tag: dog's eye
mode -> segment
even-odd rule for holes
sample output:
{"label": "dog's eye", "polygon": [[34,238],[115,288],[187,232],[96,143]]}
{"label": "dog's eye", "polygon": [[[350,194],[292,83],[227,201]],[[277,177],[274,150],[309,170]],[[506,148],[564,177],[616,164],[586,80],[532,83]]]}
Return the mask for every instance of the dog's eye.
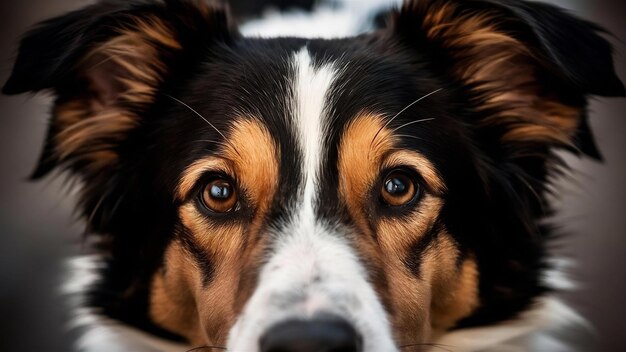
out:
{"label": "dog's eye", "polygon": [[237,191],[231,181],[223,178],[217,178],[210,181],[205,187],[202,194],[202,200],[205,206],[210,210],[217,213],[224,213],[229,212],[235,209],[238,201]]}
{"label": "dog's eye", "polygon": [[419,190],[417,184],[413,179],[410,174],[402,170],[394,170],[387,174],[383,181],[381,193],[382,199],[383,202],[390,206],[403,206],[413,201],[417,196]]}

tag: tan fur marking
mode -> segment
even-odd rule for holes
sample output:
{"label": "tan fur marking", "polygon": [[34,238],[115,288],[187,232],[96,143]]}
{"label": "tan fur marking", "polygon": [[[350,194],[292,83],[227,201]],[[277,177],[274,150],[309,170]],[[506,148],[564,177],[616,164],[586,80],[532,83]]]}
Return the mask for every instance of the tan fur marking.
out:
{"label": "tan fur marking", "polygon": [[424,157],[417,152],[405,150],[394,151],[394,147],[396,140],[388,128],[381,129],[384,123],[384,117],[367,113],[363,113],[352,121],[345,129],[339,151],[339,162],[340,190],[341,194],[349,206],[360,203],[364,195],[378,178],[382,169],[404,166],[414,167],[424,179],[430,191],[441,195],[445,190],[445,185],[432,164]]}
{"label": "tan fur marking", "polygon": [[240,185],[245,192],[250,195],[251,200],[258,211],[264,213],[269,205],[270,198],[276,191],[278,179],[278,161],[280,157],[278,149],[264,124],[253,118],[243,118],[238,120],[232,125],[228,143],[223,145],[223,152],[233,163],[236,175],[245,175]]}
{"label": "tan fur marking", "polygon": [[389,129],[383,127],[385,121],[383,116],[365,112],[354,118],[344,130],[338,152],[339,193],[342,200],[363,235],[356,236],[353,240],[362,256],[367,259],[370,270],[370,278],[379,296],[390,312],[399,307],[393,303],[389,292],[390,280],[385,263],[387,261],[377,242],[373,240],[372,227],[365,208],[364,199],[378,177],[384,157],[393,150],[395,141]]}
{"label": "tan fur marking", "polygon": [[[352,121],[345,129],[339,150],[339,159],[338,163],[340,182],[340,194],[345,201],[353,218],[358,221],[363,228],[367,228],[365,214],[362,208],[363,197],[371,187],[378,176],[383,157],[392,150],[395,140],[387,128],[381,130],[384,124],[383,117],[367,113],[363,113]],[[380,130],[377,137],[375,134]]]}
{"label": "tan fur marking", "polygon": [[425,195],[416,210],[414,215],[409,219],[402,221],[394,218],[390,219],[385,218],[379,221],[377,231],[379,234],[379,242],[382,249],[389,255],[399,260],[406,258],[407,249],[423,234],[431,227],[443,204],[440,198],[430,195]]}
{"label": "tan fur marking", "polygon": [[[101,139],[107,139],[113,141],[122,139],[126,132],[136,125],[136,119],[127,115],[122,111],[111,110],[92,116],[88,117],[65,128],[55,136],[56,144],[56,150],[61,158],[65,158],[73,154],[78,154],[81,149],[86,148],[93,148],[96,143]],[[102,141],[100,143],[102,148]]]}
{"label": "tan fur marking", "polygon": [[112,144],[123,139],[128,130],[136,126],[136,117],[128,115],[124,110],[110,109],[94,111],[94,105],[81,100],[65,102],[55,107],[55,125],[60,131],[54,137],[55,155],[62,160],[73,158],[87,161],[87,166],[91,172],[97,172],[116,162],[118,156],[112,149]]}
{"label": "tan fur marking", "polygon": [[196,280],[192,277],[195,272],[185,268],[196,265],[179,242],[175,242],[166,250],[165,257],[167,271],[161,271],[154,275],[151,292],[150,303],[150,315],[156,324],[171,331],[185,336],[191,341],[198,342],[203,338],[196,333],[200,331],[196,303],[193,296],[192,283]]}
{"label": "tan fur marking", "polygon": [[165,47],[173,49],[182,49],[181,44],[176,40],[172,29],[161,20],[157,18],[154,17],[150,18],[137,20],[136,25],[140,32],[152,40],[156,42]]}
{"label": "tan fur marking", "polygon": [[57,123],[61,126],[69,126],[73,124],[78,122],[83,119],[88,111],[88,107],[86,106],[84,101],[80,100],[74,100],[55,106],[54,110],[54,114],[56,118]]}
{"label": "tan fur marking", "polygon": [[[431,318],[429,309],[431,300],[431,274],[427,269],[419,281],[408,269],[405,263],[414,243],[424,235],[432,225],[438,214],[443,204],[440,198],[427,193],[421,201],[413,215],[404,220],[394,218],[380,220],[376,231],[378,235],[378,242],[385,258],[385,266],[391,283],[390,292],[396,313],[392,318],[398,339],[410,341],[417,341],[430,335],[430,326],[429,322]],[[428,264],[423,261],[421,271]],[[440,266],[437,266],[437,270],[446,270]]]}
{"label": "tan fur marking", "polygon": [[[447,247],[435,242],[430,262],[423,278],[419,279],[408,270],[405,261],[414,243],[418,240],[429,230],[436,218],[443,204],[441,197],[446,190],[443,180],[434,167],[425,157],[414,151],[396,149],[394,137],[388,128],[381,129],[384,123],[384,117],[366,113],[358,115],[346,128],[340,144],[338,165],[340,178],[339,190],[341,196],[360,231],[365,233],[354,240],[359,251],[366,258],[376,277],[382,277],[373,281],[379,294],[389,310],[397,340],[414,342],[429,337],[431,330],[431,288],[435,283],[436,276],[434,272],[440,269],[437,262],[443,257],[450,265],[448,272],[453,273],[457,250],[455,246]],[[381,170],[407,165],[419,172],[425,183],[424,195],[413,215],[402,219],[394,218],[371,218],[366,203],[370,201],[365,197],[381,176]],[[370,228],[376,233],[376,240],[372,239]],[[372,142],[377,132],[377,138]]]}
{"label": "tan fur marking", "polygon": [[220,171],[230,175],[235,175],[231,162],[221,157],[214,156],[210,156],[199,160],[198,160],[186,168],[182,175],[176,191],[178,200],[182,200],[186,199],[188,195],[202,174],[208,171]]}
{"label": "tan fur marking", "polygon": [[538,77],[538,67],[536,55],[529,51],[525,44],[514,38],[501,29],[501,23],[507,20],[494,13],[460,13],[454,3],[432,2],[423,6],[423,2],[411,2],[408,6],[420,9],[425,14],[422,26],[428,38],[440,44],[455,58],[456,62],[453,72],[461,80],[469,84],[473,84],[479,100],[477,104],[480,109],[499,112],[484,120],[484,124],[497,124],[507,126],[507,131],[502,137],[502,143],[521,143],[536,142],[570,146],[582,113],[582,108],[569,106],[542,92]]}
{"label": "tan fur marking", "polygon": [[[444,331],[452,327],[460,320],[470,315],[479,305],[479,274],[476,261],[473,257],[465,260],[459,269],[447,272],[440,271],[434,281],[433,287],[432,320],[433,329],[437,331]],[[433,263],[438,268],[441,261]],[[439,259],[443,256],[439,254]]]}
{"label": "tan fur marking", "polygon": [[[211,258],[214,269],[214,279],[205,287],[202,282],[201,270],[186,251],[171,249],[172,260],[166,261],[165,276],[161,277],[157,273],[153,280],[153,290],[162,290],[163,286],[168,288],[168,293],[153,294],[151,314],[160,325],[186,337],[195,344],[224,345],[229,330],[252,291],[254,278],[249,276],[259,264],[267,241],[259,232],[277,188],[279,156],[276,146],[264,124],[253,118],[243,117],[234,121],[228,135],[228,143],[224,143],[218,153],[221,157],[212,156],[196,161],[185,170],[177,189],[177,198],[181,201],[187,200],[191,191],[203,173],[212,170],[218,170],[233,176],[253,211],[253,217],[244,222],[228,223],[214,221],[199,211],[193,201],[188,201],[179,208],[179,215],[182,223],[192,236],[195,243]],[[175,306],[180,306],[182,311],[191,310],[198,321],[194,326],[185,321],[185,316],[172,313],[156,306],[160,301],[166,301]],[[185,301],[165,300],[162,296],[173,295],[177,297],[184,295],[185,287],[189,287],[191,297]],[[187,283],[178,287],[176,281],[186,277]],[[187,262],[186,266],[176,266],[177,262]]]}
{"label": "tan fur marking", "polygon": [[[189,203],[181,207],[180,214],[183,224],[190,231],[198,245],[212,257],[215,273],[214,279],[207,287],[203,287],[201,277],[200,269],[195,265],[184,269],[193,271],[193,294],[197,303],[197,311],[200,321],[200,331],[190,331],[185,333],[205,336],[204,343],[224,343],[228,330],[235,320],[235,294],[238,289],[238,281],[244,260],[242,254],[244,250],[243,226],[239,225],[222,226],[211,223],[209,219],[200,213],[193,203]],[[190,253],[183,253],[186,257],[190,257]]]}

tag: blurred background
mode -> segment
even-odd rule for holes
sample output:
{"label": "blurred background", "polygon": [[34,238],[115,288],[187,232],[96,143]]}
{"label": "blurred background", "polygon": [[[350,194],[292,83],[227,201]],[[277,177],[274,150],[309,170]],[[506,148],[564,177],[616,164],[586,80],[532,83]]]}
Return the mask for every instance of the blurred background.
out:
{"label": "blurred background", "polygon": [[[39,96],[0,97],[0,111],[2,122],[0,129],[0,313],[0,351],[71,351],[70,342],[73,338],[64,325],[68,317],[58,293],[63,274],[63,258],[86,252],[81,240],[82,228],[73,211],[73,191],[61,178],[51,178],[35,183],[26,180],[37,160],[43,141],[50,98]],[[556,188],[562,197],[556,201],[559,212],[554,221],[562,225],[568,234],[554,244],[554,252],[574,260],[575,265],[569,269],[570,275],[580,286],[577,291],[563,294],[564,298],[594,325],[596,332],[585,341],[583,349],[590,351],[623,351],[626,344],[626,118],[626,99],[593,99],[591,106],[591,124],[605,158],[604,165],[585,159],[567,157],[575,171],[569,178],[558,180]],[[19,36],[32,25],[51,16],[58,15],[88,3],[84,0],[24,0],[20,1],[0,1],[0,82],[4,83],[9,75]],[[615,44],[617,71],[622,80],[626,79],[626,23],[626,0],[550,0],[581,16],[600,24],[614,34],[610,39]]]}

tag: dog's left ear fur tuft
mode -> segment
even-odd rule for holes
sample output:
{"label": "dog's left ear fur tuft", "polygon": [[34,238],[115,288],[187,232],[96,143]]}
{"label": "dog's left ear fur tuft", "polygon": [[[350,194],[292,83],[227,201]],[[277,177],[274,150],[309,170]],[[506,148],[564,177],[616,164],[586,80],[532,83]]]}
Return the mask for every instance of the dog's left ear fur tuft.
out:
{"label": "dog's left ear fur tuft", "polygon": [[116,197],[124,192],[114,189],[114,185],[124,184],[120,180],[124,165],[137,163],[140,153],[133,132],[150,118],[150,112],[159,92],[173,80],[184,75],[203,59],[214,45],[228,45],[238,34],[229,25],[227,10],[221,6],[207,4],[200,0],[173,0],[149,1],[104,0],[81,9],[44,22],[25,35],[21,42],[12,74],[3,89],[5,94],[45,91],[51,92],[56,98],[43,151],[32,178],[41,178],[54,169],[63,169],[78,177],[84,184],[82,200],[83,210],[92,223],[92,228],[99,232],[102,224],[110,223],[103,214],[116,207],[119,201]]}
{"label": "dog's left ear fur tuft", "polygon": [[141,123],[140,115],[154,102],[155,94],[175,70],[185,66],[185,60],[192,60],[214,41],[228,41],[233,31],[228,27],[227,14],[223,8],[191,0],[169,0],[152,2],[107,0],[44,22],[25,35],[21,42],[12,74],[3,88],[5,95],[46,90],[52,91],[56,98],[45,147],[33,177],[41,177],[57,166],[62,166],[79,175],[97,174],[108,168],[114,168],[118,157],[117,149],[132,129]]}
{"label": "dog's left ear fur tuft", "polygon": [[472,122],[481,135],[498,138],[488,146],[499,145],[500,151],[492,154],[503,156],[495,162],[507,162],[531,155],[549,155],[548,150],[552,147],[558,147],[600,158],[586,121],[586,95],[625,96],[626,90],[614,70],[611,45],[598,34],[604,32],[594,24],[577,18],[553,6],[536,2],[505,0],[421,0],[406,2],[400,11],[393,15],[391,34],[412,47],[429,48],[449,77],[468,88],[469,97],[483,118]]}
{"label": "dog's left ear fur tuft", "polygon": [[[2,93],[8,95],[52,89],[57,90],[68,84],[76,83],[77,76],[83,74],[91,55],[109,54],[108,59],[114,59],[155,60],[165,61],[168,57],[159,57],[158,55],[170,56],[185,46],[197,46],[202,42],[214,38],[227,39],[232,32],[228,22],[226,9],[220,6],[208,5],[200,0],[128,1],[113,0],[104,0],[95,4],[43,22],[39,24],[22,38],[18,54],[11,76],[2,89]],[[105,70],[98,70],[105,73],[110,81],[115,76]],[[128,52],[114,50],[129,49]],[[143,53],[141,49],[149,50]]]}

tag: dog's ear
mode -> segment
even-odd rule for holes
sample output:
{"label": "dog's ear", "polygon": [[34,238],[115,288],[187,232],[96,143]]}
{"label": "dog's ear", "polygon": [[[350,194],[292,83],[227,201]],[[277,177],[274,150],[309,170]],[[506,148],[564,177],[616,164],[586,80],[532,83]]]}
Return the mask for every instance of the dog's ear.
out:
{"label": "dog's ear", "polygon": [[429,48],[449,78],[466,87],[471,101],[479,112],[480,119],[470,122],[478,127],[476,132],[498,150],[497,155],[504,161],[531,156],[547,156],[551,147],[562,147],[600,159],[586,121],[586,95],[625,96],[625,88],[614,71],[611,45],[597,33],[604,32],[595,25],[575,17],[554,6],[533,2],[506,0],[421,0],[406,2],[399,12],[393,13],[391,34],[410,46]]}
{"label": "dog's ear", "polygon": [[[160,98],[159,93],[177,84],[175,80],[190,75],[215,45],[228,45],[238,34],[229,27],[227,11],[223,7],[192,0],[143,1],[105,0],[74,12],[43,22],[23,37],[11,77],[3,88],[5,94],[45,91],[52,93],[56,98],[43,151],[32,178],[40,178],[55,169],[68,170],[83,183],[79,207],[88,220],[89,230],[100,233],[113,233],[139,217],[139,206],[129,201],[146,182],[136,173],[150,143],[142,143],[142,127],[149,123]],[[143,204],[150,203],[143,195]]]}
{"label": "dog's ear", "polygon": [[21,42],[12,74],[3,89],[3,93],[10,94],[48,90],[56,96],[45,147],[33,177],[41,177],[59,165],[83,176],[99,174],[115,167],[119,147],[133,128],[141,124],[140,117],[152,104],[159,89],[175,71],[197,56],[213,42],[230,40],[232,33],[228,27],[227,14],[223,8],[192,0],[138,1],[109,0],[101,2],[44,22],[25,35]]}

